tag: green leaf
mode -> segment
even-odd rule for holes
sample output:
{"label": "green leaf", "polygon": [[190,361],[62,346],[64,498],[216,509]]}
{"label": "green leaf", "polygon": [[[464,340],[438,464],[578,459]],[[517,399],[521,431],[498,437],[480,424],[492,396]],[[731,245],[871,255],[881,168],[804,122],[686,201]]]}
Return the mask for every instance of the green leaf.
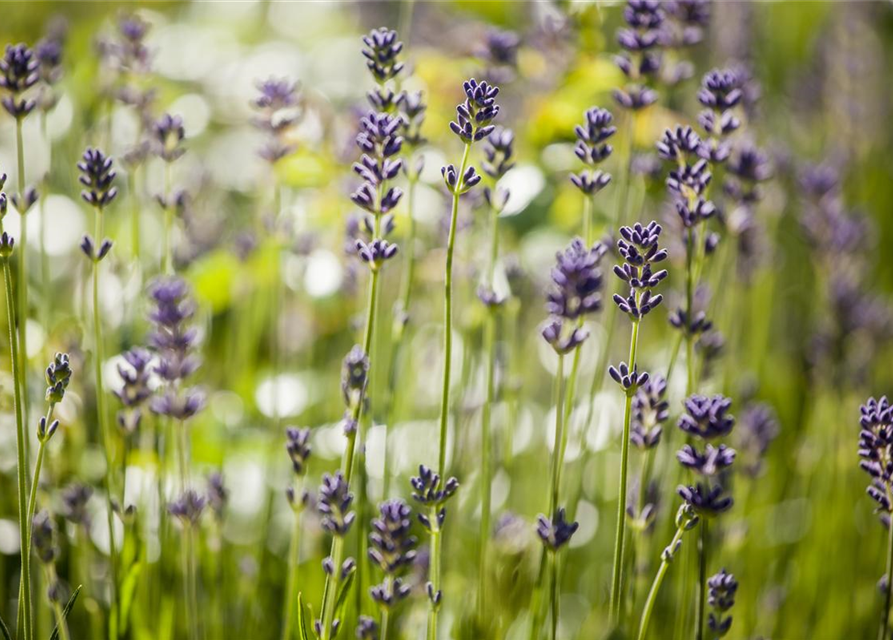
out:
{"label": "green leaf", "polygon": [[[335,608],[333,621],[336,619],[342,621],[337,630],[339,633],[344,624],[344,618],[343,616],[347,601],[347,595],[348,595],[353,582],[356,571],[354,570],[347,575],[343,582],[337,597]],[[333,638],[337,636],[337,632],[333,636]]]}
{"label": "green leaf", "polygon": [[307,631],[304,613],[304,607],[301,593],[299,591],[297,600],[298,616],[297,620],[300,637],[300,640],[310,640],[310,638]]}
{"label": "green leaf", "polygon": [[142,563],[138,561],[132,565],[121,586],[120,607],[120,617],[122,622],[120,631],[122,634],[126,633],[129,622],[129,609],[132,604],[138,578],[142,568]]}
{"label": "green leaf", "polygon": [[12,637],[6,624],[4,620],[0,616],[0,632],[2,635],[4,640],[12,640]]}
{"label": "green leaf", "polygon": [[[67,603],[63,609],[62,614],[62,622],[64,623],[75,604],[83,585],[79,585],[75,590]],[[57,624],[50,637],[50,640],[59,640],[59,628]]]}

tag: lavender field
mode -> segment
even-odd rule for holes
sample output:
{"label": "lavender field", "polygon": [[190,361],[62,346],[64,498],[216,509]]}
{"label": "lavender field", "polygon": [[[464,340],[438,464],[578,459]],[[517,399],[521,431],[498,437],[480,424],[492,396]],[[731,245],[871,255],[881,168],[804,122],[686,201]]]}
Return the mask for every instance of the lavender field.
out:
{"label": "lavender field", "polygon": [[893,405],[893,260],[892,5],[888,2],[710,2],[706,0],[254,2],[1,2],[0,14],[0,640],[540,640],[893,639]]}

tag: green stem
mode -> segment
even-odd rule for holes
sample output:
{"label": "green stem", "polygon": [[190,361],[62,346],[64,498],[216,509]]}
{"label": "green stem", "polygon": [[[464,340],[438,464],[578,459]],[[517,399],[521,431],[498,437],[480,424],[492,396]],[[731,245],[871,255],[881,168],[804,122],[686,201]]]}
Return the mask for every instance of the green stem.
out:
{"label": "green stem", "polygon": [[[432,587],[433,593],[437,594],[441,588],[441,552],[442,544],[441,531],[438,522],[437,507],[431,507],[429,515],[429,520],[431,524],[430,539],[430,554],[429,577]],[[437,636],[437,623],[440,603],[435,603],[433,599],[429,597],[429,611],[427,629],[427,640],[435,640]]]}
{"label": "green stem", "polygon": [[472,143],[466,142],[458,175],[458,181],[453,195],[450,225],[447,248],[445,272],[444,299],[444,364],[442,386],[442,396],[440,416],[440,424],[438,470],[441,475],[441,483],[445,481],[446,451],[449,409],[452,348],[452,289],[453,261],[460,194],[464,185],[463,178],[466,168]]}
{"label": "green stem", "polygon": [[380,621],[380,627],[379,640],[387,640],[389,631],[389,612],[388,608],[382,608],[381,616]]}
{"label": "green stem", "polygon": [[334,614],[334,609],[337,596],[338,586],[340,582],[341,567],[343,562],[344,544],[344,537],[335,535],[333,538],[331,558],[333,562],[333,571],[331,575],[327,577],[326,583],[324,589],[323,600],[321,640],[331,640],[332,636],[331,632]]}
{"label": "green stem", "polygon": [[551,577],[550,590],[551,612],[551,640],[557,640],[557,633],[559,614],[558,583],[558,552],[555,550],[550,552],[551,560]]}
{"label": "green stem", "polygon": [[[282,640],[293,640],[294,634],[294,623],[295,619],[300,549],[301,519],[300,510],[295,510],[289,554],[288,571],[288,577],[285,606],[285,619]],[[299,479],[295,491],[295,495],[298,500],[301,493],[301,483]]]}
{"label": "green stem", "polygon": [[[20,210],[20,236],[18,244],[18,276],[16,294],[16,318],[18,322],[19,362],[21,373],[19,380],[22,396],[24,425],[30,424],[30,416],[28,384],[28,372],[27,363],[28,359],[26,334],[28,313],[28,286],[26,266],[27,238],[27,213]],[[26,206],[25,192],[25,166],[22,128],[23,122],[22,118],[16,118],[17,177],[19,202],[22,207]],[[30,439],[25,440],[25,449],[30,461]]]}
{"label": "green stem", "polygon": [[[39,441],[38,453],[31,485],[30,495],[28,505],[28,513],[27,522],[32,522],[36,508],[37,493],[43,461],[45,456],[46,445],[46,441]],[[48,429],[51,423],[55,404],[50,404],[46,418],[46,424]],[[31,547],[30,534],[29,535],[28,548],[29,554]]]}
{"label": "green stem", "polygon": [[[611,620],[614,625],[619,622],[623,599],[622,580],[625,534],[627,495],[628,465],[632,395],[627,393],[625,408],[621,448],[621,459],[617,525],[614,551],[612,589],[611,594]],[[636,369],[636,358],[640,320],[633,321],[629,360],[628,366],[632,372]]]}
{"label": "green stem", "polygon": [[706,607],[708,547],[708,534],[707,519],[702,519],[700,523],[700,535],[698,545],[698,556],[699,560],[698,599],[696,602],[696,640],[703,640],[704,636],[705,613]]}
{"label": "green stem", "polygon": [[[28,465],[25,448],[26,435],[23,417],[21,387],[18,383],[14,383],[14,402],[16,418],[16,425],[18,504],[21,558],[21,582],[24,586],[18,614],[18,622],[17,637],[26,640],[32,639],[30,554],[28,552],[30,536],[30,524],[27,517],[27,473]],[[15,332],[16,323],[11,270],[8,256],[2,259],[4,276],[12,371],[14,381],[18,381],[21,374],[19,369],[18,348]]]}
{"label": "green stem", "polygon": [[652,613],[656,599],[664,578],[675,553],[685,531],[685,525],[683,524],[677,528],[676,532],[669,546],[662,557],[662,561],[648,595],[642,614],[637,640],[645,640]]}
{"label": "green stem", "polygon": [[[118,562],[114,531],[114,516],[112,508],[113,476],[113,456],[111,448],[111,436],[107,422],[102,368],[103,356],[101,313],[99,298],[100,279],[99,275],[100,261],[93,261],[93,289],[92,293],[94,341],[94,368],[96,391],[97,416],[106,460],[106,468],[104,478],[105,487],[110,556],[109,556],[112,585],[110,592],[110,621],[109,630],[111,638],[117,638],[118,625],[116,599],[118,585],[117,574]],[[95,211],[95,233],[97,248],[102,241],[103,229],[103,212],[98,207]]]}
{"label": "green stem", "polygon": [[889,620],[891,604],[891,596],[893,581],[893,526],[888,526],[888,548],[886,569],[887,587],[885,594],[884,603],[878,636],[878,640],[886,640],[888,631]]}

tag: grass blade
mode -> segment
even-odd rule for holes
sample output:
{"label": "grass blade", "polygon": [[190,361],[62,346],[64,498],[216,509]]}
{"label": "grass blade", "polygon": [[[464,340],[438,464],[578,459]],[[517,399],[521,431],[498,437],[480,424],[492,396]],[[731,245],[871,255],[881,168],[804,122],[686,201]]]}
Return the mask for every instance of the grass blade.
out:
{"label": "grass blade", "polygon": [[[67,603],[63,609],[62,614],[63,622],[65,621],[76,602],[83,585],[79,585],[75,590]],[[59,628],[57,624],[50,637],[50,640],[59,640]]]}

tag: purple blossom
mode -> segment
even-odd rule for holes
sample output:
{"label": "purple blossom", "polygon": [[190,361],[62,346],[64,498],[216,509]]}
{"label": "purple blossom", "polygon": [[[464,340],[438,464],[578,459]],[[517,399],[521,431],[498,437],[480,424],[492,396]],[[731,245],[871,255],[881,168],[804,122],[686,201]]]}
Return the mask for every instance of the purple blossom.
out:
{"label": "purple blossom", "polygon": [[566,512],[564,508],[558,508],[553,519],[550,520],[543,515],[539,515],[537,521],[537,534],[546,548],[554,552],[559,550],[563,546],[568,543],[573,535],[577,530],[580,525],[576,522],[568,522],[566,518]]}
{"label": "purple blossom", "polygon": [[324,474],[319,491],[319,499],[317,508],[322,517],[321,524],[324,530],[335,536],[343,537],[347,534],[357,514],[350,510],[354,495],[349,491],[349,487],[343,475],[339,469],[334,475]]}
{"label": "purple blossom", "polygon": [[728,414],[731,404],[731,400],[721,395],[711,397],[695,394],[689,397],[684,401],[685,413],[679,418],[678,426],[683,432],[704,440],[709,440],[726,436],[731,432],[735,424],[735,417]]}

